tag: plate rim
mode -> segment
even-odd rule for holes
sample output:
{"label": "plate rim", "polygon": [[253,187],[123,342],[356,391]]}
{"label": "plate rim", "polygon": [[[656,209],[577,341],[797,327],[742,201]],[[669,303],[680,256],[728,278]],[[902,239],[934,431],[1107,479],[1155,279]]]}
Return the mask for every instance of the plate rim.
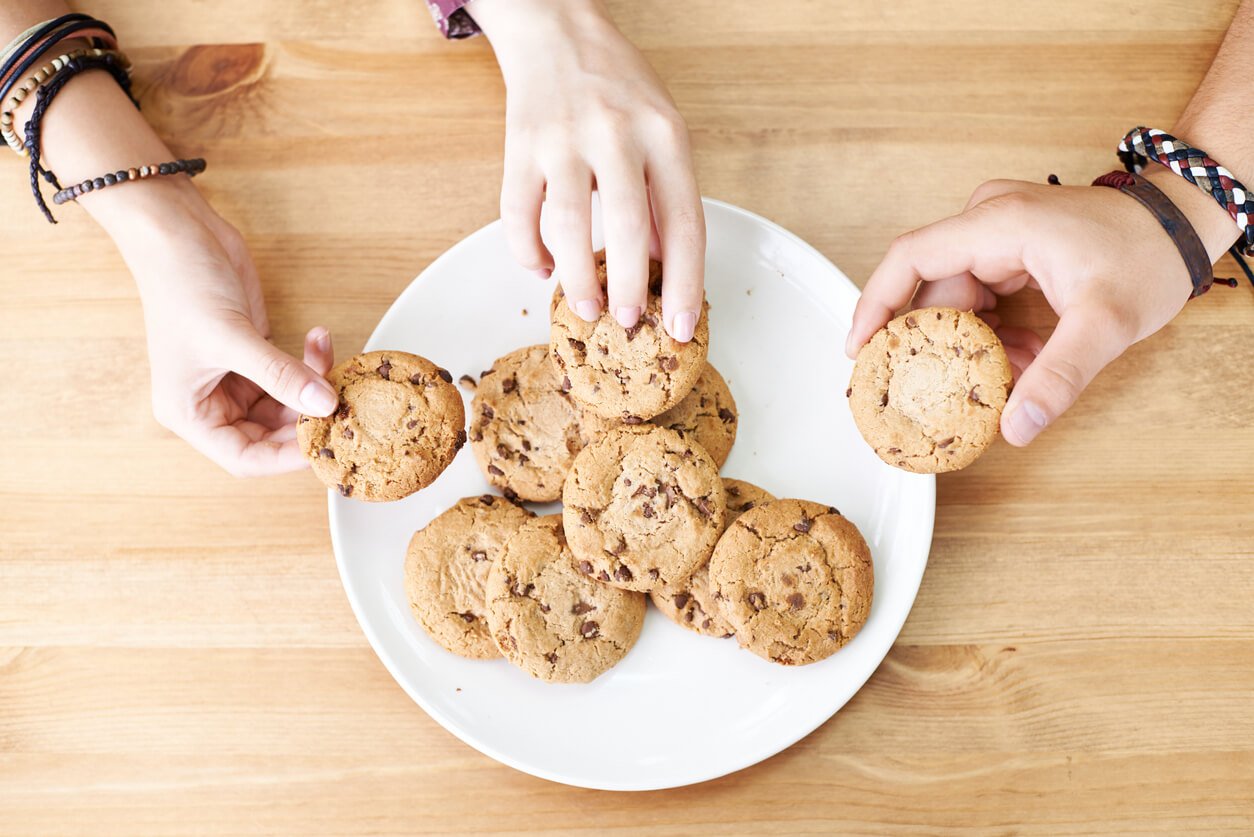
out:
{"label": "plate rim", "polygon": [[[882,658],[860,680],[847,698],[834,708],[831,713],[780,746],[769,745],[766,752],[755,752],[726,768],[722,767],[679,783],[592,782],[521,762],[461,727],[411,687],[400,674],[398,661],[393,659],[369,621],[363,618],[361,597],[351,581],[339,533],[337,505],[334,492],[327,490],[328,522],[337,571],[354,616],[375,655],[395,682],[430,718],[464,744],[492,759],[522,773],[567,786],[615,792],[638,792],[691,786],[733,774],[771,758],[787,750],[835,717],[880,667],[894,646],[914,605],[929,558],[934,535],[936,504],[936,476],[928,474],[918,481],[924,491],[928,519],[917,521],[925,532],[926,551],[916,577],[910,580],[910,604],[892,628],[893,638]],[[819,250],[794,233],[761,215],[722,200],[703,196],[702,202],[761,225],[790,241],[831,268],[841,281],[841,287],[858,298],[862,293],[849,277]],[[419,285],[424,275],[501,224],[498,218],[479,228],[452,245],[433,260],[400,292],[380,319],[366,342],[367,348],[398,313],[401,304]]]}

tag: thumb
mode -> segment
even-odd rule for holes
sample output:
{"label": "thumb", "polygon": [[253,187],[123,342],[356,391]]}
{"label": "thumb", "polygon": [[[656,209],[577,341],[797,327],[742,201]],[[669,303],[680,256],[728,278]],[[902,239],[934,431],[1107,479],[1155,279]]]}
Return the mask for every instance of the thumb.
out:
{"label": "thumb", "polygon": [[1001,418],[1001,433],[1008,442],[1017,446],[1027,445],[1070,407],[1098,373],[1121,354],[1132,342],[1117,317],[1105,313],[1098,307],[1078,306],[1065,311],[1055,330],[1038,355],[1024,370],[1014,388]]}
{"label": "thumb", "polygon": [[326,380],[313,369],[270,343],[252,328],[244,327],[235,332],[235,347],[229,356],[232,370],[253,382],[277,401],[304,414],[322,417],[330,415],[338,407],[338,395]]}

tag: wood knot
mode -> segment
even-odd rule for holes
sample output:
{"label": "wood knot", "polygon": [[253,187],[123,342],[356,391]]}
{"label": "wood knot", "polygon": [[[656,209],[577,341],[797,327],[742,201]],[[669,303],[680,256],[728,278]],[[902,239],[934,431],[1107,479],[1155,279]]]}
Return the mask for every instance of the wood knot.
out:
{"label": "wood knot", "polygon": [[264,77],[266,66],[266,50],[264,44],[223,44],[194,46],[185,51],[176,61],[166,81],[173,92],[186,97],[201,97],[218,96],[242,87],[252,86]]}

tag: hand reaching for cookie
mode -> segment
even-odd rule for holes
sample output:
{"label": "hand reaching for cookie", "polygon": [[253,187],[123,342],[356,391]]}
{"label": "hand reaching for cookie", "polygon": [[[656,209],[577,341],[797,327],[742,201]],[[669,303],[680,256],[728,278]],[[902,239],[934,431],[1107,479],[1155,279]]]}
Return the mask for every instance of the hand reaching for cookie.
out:
{"label": "hand reaching for cookie", "polygon": [[[554,272],[565,290],[570,308],[586,321],[596,320],[606,302],[595,271],[590,236],[590,195],[595,188],[600,196],[607,254],[609,310],[624,327],[634,326],[645,308],[650,255],[664,262],[663,319],[667,333],[683,343],[691,339],[702,310],[705,231],[700,195],[693,172],[687,130],[665,88],[641,54],[618,32],[599,0],[474,0],[465,7],[492,42],[508,88],[501,214],[510,246],[518,262],[544,278]],[[542,203],[548,203],[549,237],[542,241],[539,221]]]}
{"label": "hand reaching for cookie", "polygon": [[[898,237],[868,281],[856,309],[846,348],[851,357],[902,307],[946,306],[979,312],[997,329],[1018,380],[1001,417],[1001,434],[1014,445],[1026,445],[1070,407],[1098,373],[1133,344],[1158,331],[1182,309],[1192,289],[1185,263],[1153,215],[1131,198],[1111,188],[1051,186],[1015,181],[991,181],[977,188],[962,213]],[[1215,260],[1236,237],[1237,229],[1218,205],[1169,170],[1145,172],[1187,214]],[[998,298],[1027,287],[1040,289],[1060,319],[1047,343],[1030,330],[1001,326],[993,311]]]}

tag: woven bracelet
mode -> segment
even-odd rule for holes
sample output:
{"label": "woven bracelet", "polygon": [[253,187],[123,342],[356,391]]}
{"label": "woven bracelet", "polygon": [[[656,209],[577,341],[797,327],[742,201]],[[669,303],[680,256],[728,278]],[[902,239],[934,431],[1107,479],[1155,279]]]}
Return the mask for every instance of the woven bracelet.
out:
{"label": "woven bracelet", "polygon": [[191,177],[203,172],[207,165],[203,157],[202,158],[180,159],[155,165],[146,165],[117,171],[67,187],[54,194],[53,201],[57,205],[76,200],[83,195],[118,184],[158,176],[166,176],[185,173]]}
{"label": "woven bracelet", "polygon": [[1137,127],[1128,133],[1119,144],[1119,155],[1128,171],[1137,172],[1150,160],[1166,166],[1216,200],[1233,219],[1242,234],[1235,248],[1244,256],[1254,255],[1254,204],[1246,187],[1228,170],[1204,152],[1160,130]]}

